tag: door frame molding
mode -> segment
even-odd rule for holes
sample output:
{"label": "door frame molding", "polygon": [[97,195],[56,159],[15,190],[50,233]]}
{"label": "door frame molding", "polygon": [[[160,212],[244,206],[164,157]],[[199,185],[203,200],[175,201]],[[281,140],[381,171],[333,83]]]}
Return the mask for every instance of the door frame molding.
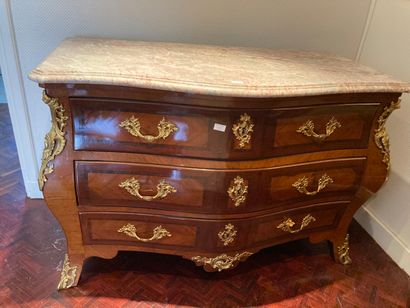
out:
{"label": "door frame molding", "polygon": [[24,87],[23,77],[21,69],[15,35],[11,8],[9,0],[0,0],[0,62],[9,110],[20,163],[26,193],[29,198],[44,198],[38,187],[37,181],[38,171],[38,161],[34,146],[32,132]]}

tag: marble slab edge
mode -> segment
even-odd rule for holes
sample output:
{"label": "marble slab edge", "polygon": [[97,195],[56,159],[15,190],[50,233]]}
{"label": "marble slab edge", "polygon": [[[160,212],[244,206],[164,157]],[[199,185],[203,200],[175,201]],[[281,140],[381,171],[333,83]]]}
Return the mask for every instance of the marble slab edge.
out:
{"label": "marble slab edge", "polygon": [[54,76],[49,74],[43,75],[35,70],[28,75],[30,79],[41,84],[89,84],[121,86],[171,91],[202,95],[238,97],[257,97],[261,98],[274,97],[284,97],[307,96],[337,94],[356,93],[406,93],[410,92],[410,83],[398,82],[397,83],[363,84],[354,83],[350,84],[335,84],[305,85],[301,86],[295,85],[270,87],[235,87],[212,84],[212,85],[181,82],[153,80],[136,79],[127,77],[117,77],[96,75],[78,76],[66,76],[59,74]]}

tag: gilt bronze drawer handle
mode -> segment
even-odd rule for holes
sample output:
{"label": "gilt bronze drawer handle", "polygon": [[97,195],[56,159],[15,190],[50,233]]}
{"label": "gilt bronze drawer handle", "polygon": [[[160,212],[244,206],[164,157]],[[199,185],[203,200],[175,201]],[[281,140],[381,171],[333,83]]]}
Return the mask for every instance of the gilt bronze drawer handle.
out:
{"label": "gilt bronze drawer handle", "polygon": [[246,200],[246,196],[248,192],[248,187],[245,183],[244,179],[242,177],[238,176],[236,177],[235,177],[233,182],[231,186],[228,188],[227,192],[229,196],[234,203],[234,204],[237,208],[242,202],[243,204]]}
{"label": "gilt bronze drawer handle", "polygon": [[325,173],[321,177],[318,182],[318,186],[316,190],[317,191],[309,191],[308,192],[307,187],[309,183],[309,179],[305,176],[304,175],[301,179],[300,177],[296,182],[291,185],[296,188],[300,193],[308,195],[315,195],[323,189],[329,184],[333,183],[333,179]]}
{"label": "gilt bronze drawer handle", "polygon": [[234,225],[230,224],[226,224],[228,225],[225,225],[224,230],[220,231],[218,234],[219,239],[223,242],[224,246],[227,246],[234,241],[237,233],[237,229],[236,231]]}
{"label": "gilt bronze drawer handle", "polygon": [[251,139],[251,134],[253,131],[254,124],[252,122],[251,118],[248,114],[244,113],[240,117],[239,121],[235,124],[233,125],[232,129],[233,133],[238,141],[239,141],[239,147],[241,148],[245,147],[245,145],[249,143]]}
{"label": "gilt bronze drawer handle", "polygon": [[286,218],[276,227],[286,232],[293,233],[297,233],[304,229],[307,226],[312,222],[316,221],[316,219],[310,214],[309,214],[303,218],[301,225],[299,228],[300,229],[292,229],[295,224],[295,222],[290,218]]}
{"label": "gilt bronze drawer handle", "polygon": [[174,124],[170,122],[167,122],[164,117],[157,125],[158,132],[158,136],[147,135],[143,135],[140,131],[141,123],[140,125],[139,119],[132,116],[132,117],[121,122],[119,125],[121,128],[125,128],[131,135],[144,139],[145,141],[152,142],[156,140],[161,139],[165,140],[168,136],[174,132],[178,131],[178,127]]}
{"label": "gilt bronze drawer handle", "polygon": [[131,237],[135,238],[139,241],[143,242],[147,242],[151,241],[158,240],[164,237],[172,237],[171,233],[164,228],[160,225],[154,228],[152,237],[148,238],[142,238],[137,235],[135,225],[129,223],[117,230],[117,232],[126,234],[127,235]]}
{"label": "gilt bronze drawer handle", "polygon": [[166,180],[161,180],[157,186],[157,191],[156,195],[152,196],[145,196],[141,195],[139,191],[140,189],[140,184],[138,180],[133,177],[124,181],[119,184],[119,187],[124,188],[129,193],[132,195],[137,197],[145,201],[152,201],[156,199],[161,199],[165,198],[168,194],[177,192],[177,191],[174,187],[169,184],[164,181]]}
{"label": "gilt bronze drawer handle", "polygon": [[314,130],[315,126],[312,120],[309,120],[297,129],[297,132],[302,134],[308,137],[312,137],[313,140],[318,141],[323,141],[333,133],[336,129],[341,127],[341,122],[337,121],[333,116],[328,122],[326,125],[326,133],[322,134],[317,134]]}

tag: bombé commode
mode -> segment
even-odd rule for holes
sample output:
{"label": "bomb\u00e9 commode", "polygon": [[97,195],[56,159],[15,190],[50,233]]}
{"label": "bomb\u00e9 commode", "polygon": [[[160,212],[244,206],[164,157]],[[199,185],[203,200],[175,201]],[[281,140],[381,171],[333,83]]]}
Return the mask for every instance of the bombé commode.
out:
{"label": "bomb\u00e9 commode", "polygon": [[401,93],[409,91],[410,85],[343,58],[321,53],[166,43],[155,43],[83,38],[66,39],[29,77],[44,88],[43,100],[51,109],[52,125],[46,139],[38,183],[49,207],[62,226],[67,238],[67,251],[59,285],[60,289],[77,285],[84,259],[90,256],[113,258],[120,249],[179,255],[212,272],[230,269],[265,247],[302,238],[309,238],[313,244],[328,239],[332,244],[335,261],[350,264],[348,227],[356,210],[384,184],[390,165],[389,142],[385,127],[388,116],[398,107]]}

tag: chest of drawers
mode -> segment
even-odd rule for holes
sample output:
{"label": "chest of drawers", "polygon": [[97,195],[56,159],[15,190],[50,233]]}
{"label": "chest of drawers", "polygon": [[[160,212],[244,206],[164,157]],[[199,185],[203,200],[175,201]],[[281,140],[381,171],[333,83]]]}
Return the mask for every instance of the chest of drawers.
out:
{"label": "chest of drawers", "polygon": [[81,38],[65,40],[29,77],[45,88],[43,100],[51,108],[52,126],[46,138],[39,179],[47,204],[64,229],[68,245],[59,288],[66,288],[77,285],[84,259],[90,256],[113,258],[120,249],[180,255],[209,271],[220,271],[232,268],[263,248],[296,239],[309,238],[312,243],[328,240],[332,243],[335,260],[343,264],[350,264],[347,229],[355,211],[385,182],[390,164],[388,138],[385,128],[386,120],[393,110],[398,108],[400,94],[409,90],[409,85],[342,58],[314,53],[176,44],[136,42]]}

